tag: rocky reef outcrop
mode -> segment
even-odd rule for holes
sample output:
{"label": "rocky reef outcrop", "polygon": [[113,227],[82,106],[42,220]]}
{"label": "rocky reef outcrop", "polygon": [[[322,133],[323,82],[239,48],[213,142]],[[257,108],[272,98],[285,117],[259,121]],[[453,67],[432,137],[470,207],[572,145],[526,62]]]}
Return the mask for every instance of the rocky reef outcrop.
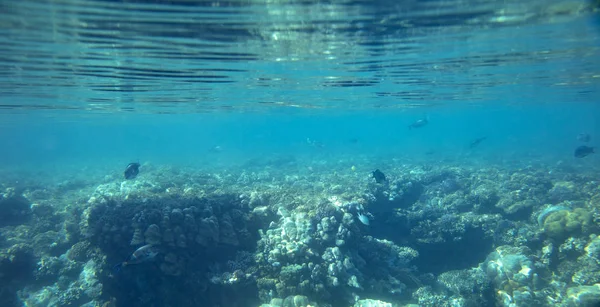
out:
{"label": "rocky reef outcrop", "polygon": [[[252,171],[252,165],[238,172],[181,171],[163,167],[146,167],[147,173],[134,180],[104,179],[104,183],[67,190],[64,185],[45,189],[1,187],[0,207],[8,213],[0,218],[0,299],[3,306],[169,306],[412,306],[592,306],[600,302],[600,276],[599,253],[600,188],[593,173],[574,174],[567,170],[536,167],[518,169],[394,164],[385,169],[387,181],[378,183],[365,172],[339,170],[335,172],[317,163],[307,172],[288,162],[273,170],[266,164]],[[149,243],[158,253],[147,261],[114,267],[128,261],[133,252]]]}

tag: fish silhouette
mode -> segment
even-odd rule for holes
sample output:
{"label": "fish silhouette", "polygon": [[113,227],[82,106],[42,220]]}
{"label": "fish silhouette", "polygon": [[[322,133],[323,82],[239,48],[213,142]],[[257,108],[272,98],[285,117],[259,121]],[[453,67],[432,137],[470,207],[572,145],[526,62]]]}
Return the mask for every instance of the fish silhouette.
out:
{"label": "fish silhouette", "polygon": [[139,170],[140,164],[136,162],[131,162],[133,163],[129,163],[126,168],[124,173],[125,179],[132,179],[136,177],[139,173]]}
{"label": "fish silhouette", "polygon": [[386,178],[385,174],[378,169],[377,169],[371,173],[376,182],[380,184],[387,182],[387,178]]}
{"label": "fish silhouette", "polygon": [[147,244],[139,248],[135,251],[124,261],[114,266],[113,269],[118,272],[124,267],[130,265],[134,265],[146,262],[151,260],[159,253],[157,247],[151,244]]}
{"label": "fish silhouette", "polygon": [[594,147],[591,147],[583,145],[578,147],[577,147],[574,153],[574,156],[578,158],[582,158],[587,156],[595,152]]}

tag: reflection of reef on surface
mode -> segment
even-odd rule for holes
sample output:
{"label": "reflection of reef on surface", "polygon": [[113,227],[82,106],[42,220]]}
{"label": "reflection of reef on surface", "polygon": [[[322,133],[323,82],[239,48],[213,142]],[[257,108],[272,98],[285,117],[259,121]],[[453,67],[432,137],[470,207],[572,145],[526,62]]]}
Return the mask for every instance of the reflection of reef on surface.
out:
{"label": "reflection of reef on surface", "polygon": [[[183,171],[146,165],[144,174],[132,181],[104,178],[103,184],[68,189],[64,183],[42,190],[1,185],[0,209],[7,214],[0,218],[0,305],[5,306],[167,306],[409,306],[569,306],[600,303],[600,246],[598,222],[600,188],[594,175],[576,174],[557,168],[473,168],[466,166],[388,166],[385,171],[388,181],[378,184],[369,176],[370,170],[359,171],[341,162],[328,168],[323,161],[297,169],[297,161],[272,167],[268,164],[246,165],[244,171]],[[111,269],[142,245],[153,244],[160,253],[148,262],[123,267],[119,273]]]}

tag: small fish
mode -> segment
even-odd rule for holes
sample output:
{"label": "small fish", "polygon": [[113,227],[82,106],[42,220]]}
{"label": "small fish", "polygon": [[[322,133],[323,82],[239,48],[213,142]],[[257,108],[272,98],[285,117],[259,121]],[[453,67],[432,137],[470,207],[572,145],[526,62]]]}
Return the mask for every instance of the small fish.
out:
{"label": "small fish", "polygon": [[591,135],[587,133],[581,133],[577,136],[577,140],[582,142],[586,142],[586,143],[590,141],[591,139]]}
{"label": "small fish", "polygon": [[424,119],[420,119],[414,122],[408,126],[410,131],[411,130],[414,128],[418,128],[426,126],[428,123],[428,119],[426,118],[422,118]]}
{"label": "small fish", "polygon": [[320,142],[321,141],[312,140],[309,138],[306,139],[307,144],[316,148],[321,148],[325,147],[324,143]]}
{"label": "small fish", "polygon": [[591,147],[583,145],[578,147],[577,147],[574,153],[574,156],[578,158],[582,158],[587,156],[590,154],[594,153],[594,147]]}
{"label": "small fish", "polygon": [[136,162],[131,162],[133,163],[129,163],[126,168],[124,173],[125,179],[132,179],[136,177],[139,173],[139,170],[140,164]]}
{"label": "small fish", "polygon": [[125,261],[118,264],[114,266],[114,270],[118,272],[124,267],[130,265],[134,265],[146,262],[152,260],[158,253],[157,247],[151,244],[147,244],[139,248],[130,255]]}
{"label": "small fish", "polygon": [[358,218],[361,223],[368,226],[370,223],[370,221],[367,215],[363,214],[359,212],[357,215]]}
{"label": "small fish", "polygon": [[221,146],[217,145],[218,146],[211,147],[208,151],[212,153],[219,153],[223,151],[223,148]]}
{"label": "small fish", "polygon": [[376,169],[376,170],[372,172],[372,175],[374,179],[375,179],[377,183],[382,184],[386,182],[387,182],[387,178],[386,178],[385,174],[378,169]]}
{"label": "small fish", "polygon": [[476,139],[471,142],[469,146],[471,149],[476,147],[483,141],[487,139],[487,137],[483,136],[485,137],[481,137]]}

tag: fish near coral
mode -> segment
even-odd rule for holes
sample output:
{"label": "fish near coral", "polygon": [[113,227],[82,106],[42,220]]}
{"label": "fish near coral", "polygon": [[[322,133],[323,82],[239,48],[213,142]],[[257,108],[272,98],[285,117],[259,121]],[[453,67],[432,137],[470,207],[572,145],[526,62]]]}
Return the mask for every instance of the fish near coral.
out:
{"label": "fish near coral", "polygon": [[577,158],[582,158],[587,156],[595,152],[595,148],[583,145],[578,147],[577,147],[574,153],[574,156]]}
{"label": "fish near coral", "polygon": [[357,212],[357,217],[361,223],[368,226],[369,224],[370,226],[370,221],[367,215],[360,212],[358,214]]}
{"label": "fish near coral", "polygon": [[129,163],[126,168],[124,173],[125,179],[131,179],[135,178],[138,175],[139,171],[140,164],[135,162],[131,162],[133,163]]}
{"label": "fish near coral", "polygon": [[386,178],[385,174],[378,169],[376,169],[376,170],[372,172],[372,176],[378,184],[383,184],[387,182],[387,178]]}
{"label": "fish near coral", "polygon": [[130,265],[134,265],[144,263],[154,259],[159,252],[157,247],[152,244],[148,244],[139,248],[130,255],[125,261],[118,264],[113,267],[118,272],[124,267]]}

